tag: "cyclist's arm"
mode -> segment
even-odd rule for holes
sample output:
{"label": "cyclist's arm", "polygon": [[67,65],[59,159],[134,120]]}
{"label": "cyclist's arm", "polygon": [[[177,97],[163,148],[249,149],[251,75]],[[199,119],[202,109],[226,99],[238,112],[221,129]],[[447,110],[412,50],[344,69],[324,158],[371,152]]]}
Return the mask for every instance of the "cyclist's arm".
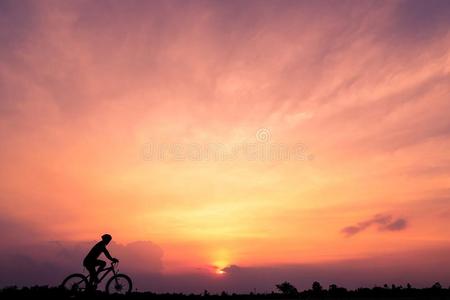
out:
{"label": "cyclist's arm", "polygon": [[104,248],[103,252],[106,257],[110,260],[112,261],[115,260],[110,254],[108,250],[105,248]]}

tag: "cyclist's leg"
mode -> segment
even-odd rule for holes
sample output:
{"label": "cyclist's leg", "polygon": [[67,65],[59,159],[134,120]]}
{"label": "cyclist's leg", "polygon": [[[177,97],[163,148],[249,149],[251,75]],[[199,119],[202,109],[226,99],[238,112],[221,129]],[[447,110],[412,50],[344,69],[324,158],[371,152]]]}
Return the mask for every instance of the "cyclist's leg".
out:
{"label": "cyclist's leg", "polygon": [[106,262],[102,260],[96,260],[96,266],[99,266],[97,270],[97,273],[101,272],[105,267],[106,266]]}
{"label": "cyclist's leg", "polygon": [[85,267],[88,271],[90,276],[89,277],[89,284],[92,288],[96,282],[97,275],[96,271],[95,264],[91,264],[89,263],[84,265]]}
{"label": "cyclist's leg", "polygon": [[96,260],[95,263],[95,267],[98,266],[97,270],[96,271],[95,278],[95,282],[98,283],[99,283],[98,274],[105,268],[106,264],[106,262],[102,260]]}

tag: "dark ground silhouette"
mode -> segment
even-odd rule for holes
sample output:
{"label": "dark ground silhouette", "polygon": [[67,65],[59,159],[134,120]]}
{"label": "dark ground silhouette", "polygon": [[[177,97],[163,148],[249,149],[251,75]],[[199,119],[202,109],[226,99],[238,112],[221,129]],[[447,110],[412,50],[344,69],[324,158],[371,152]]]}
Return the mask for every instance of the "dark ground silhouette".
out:
{"label": "dark ground silhouette", "polygon": [[150,292],[133,292],[127,295],[109,295],[103,292],[73,294],[66,290],[58,287],[39,286],[19,288],[15,287],[8,287],[0,290],[0,299],[156,299],[160,300],[177,298],[189,300],[202,299],[292,299],[395,299],[450,299],[450,288],[445,288],[439,283],[435,283],[432,287],[419,289],[415,288],[408,284],[406,287],[393,285],[384,285],[383,287],[365,288],[359,288],[355,290],[348,290],[333,284],[327,289],[322,287],[319,282],[314,282],[311,289],[299,291],[293,285],[288,282],[284,282],[276,286],[277,292],[268,293],[230,294],[223,292],[220,294],[211,294],[206,290],[201,294],[157,294]]}

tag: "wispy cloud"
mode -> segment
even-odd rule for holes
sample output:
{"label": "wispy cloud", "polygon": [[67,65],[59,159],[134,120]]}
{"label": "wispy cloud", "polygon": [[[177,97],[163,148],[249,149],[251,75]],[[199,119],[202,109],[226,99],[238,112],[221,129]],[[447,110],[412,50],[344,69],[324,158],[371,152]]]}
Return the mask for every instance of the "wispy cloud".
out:
{"label": "wispy cloud", "polygon": [[377,227],[378,230],[383,231],[397,231],[405,229],[407,226],[407,220],[403,218],[394,218],[390,215],[385,215],[379,214],[368,220],[362,221],[354,225],[348,226],[340,230],[347,236],[352,236],[361,232],[373,226]]}

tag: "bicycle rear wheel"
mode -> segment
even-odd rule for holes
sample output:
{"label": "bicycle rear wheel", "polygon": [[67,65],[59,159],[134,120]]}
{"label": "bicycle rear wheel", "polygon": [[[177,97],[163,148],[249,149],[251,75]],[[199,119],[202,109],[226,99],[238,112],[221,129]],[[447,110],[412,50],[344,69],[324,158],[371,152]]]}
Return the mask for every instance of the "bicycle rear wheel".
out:
{"label": "bicycle rear wheel", "polygon": [[75,274],[69,275],[69,276],[65,278],[61,285],[61,287],[62,287],[71,292],[77,293],[86,291],[86,290],[88,286],[88,281],[86,277],[82,274],[77,273]]}
{"label": "bicycle rear wheel", "polygon": [[109,294],[127,294],[131,292],[132,288],[132,283],[131,278],[124,274],[119,274],[111,277],[108,281],[106,287],[106,292]]}

